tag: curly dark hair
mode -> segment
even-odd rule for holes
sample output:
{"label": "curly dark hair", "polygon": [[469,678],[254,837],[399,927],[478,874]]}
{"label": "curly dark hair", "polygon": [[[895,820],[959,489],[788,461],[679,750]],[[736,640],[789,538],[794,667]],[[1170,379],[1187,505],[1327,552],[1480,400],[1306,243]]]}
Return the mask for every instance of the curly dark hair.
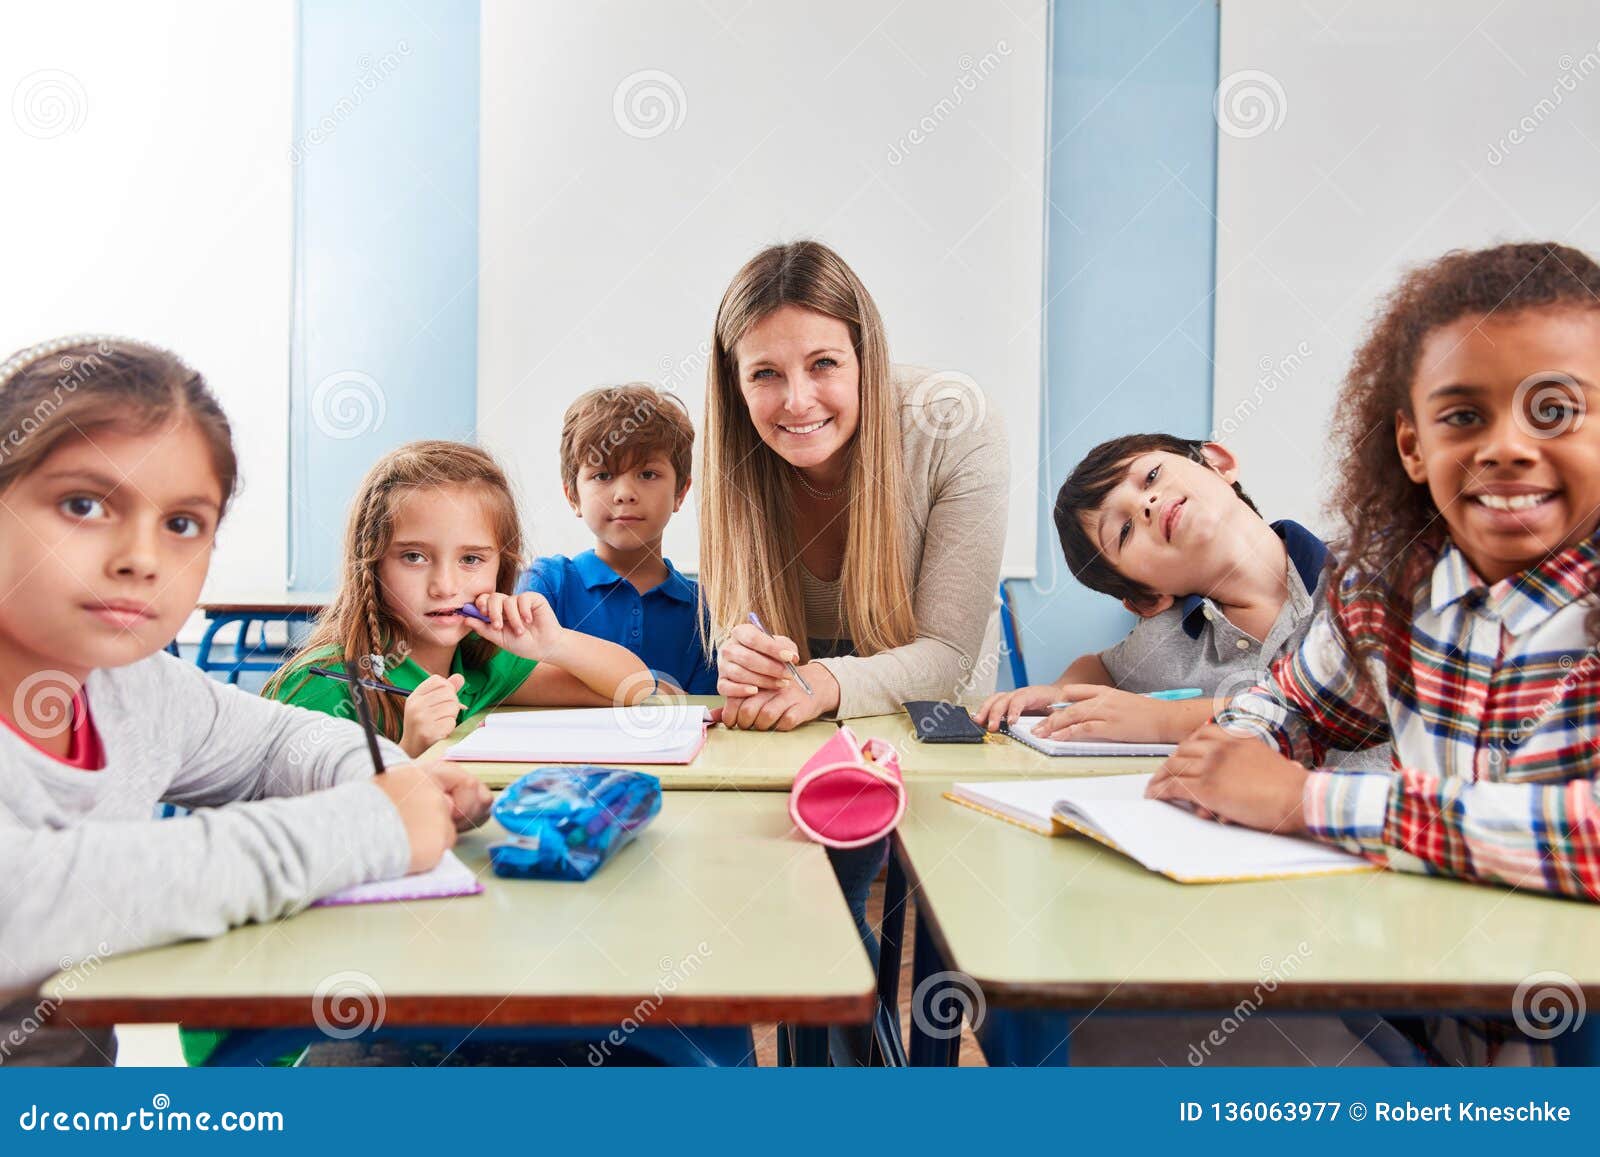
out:
{"label": "curly dark hair", "polygon": [[[1109,563],[1082,524],[1082,515],[1099,509],[1125,475],[1132,460],[1142,454],[1163,451],[1205,464],[1204,441],[1162,433],[1124,435],[1097,445],[1080,461],[1058,491],[1053,516],[1065,559],[1073,576],[1090,589],[1139,605],[1150,605],[1164,592],[1158,592],[1121,574]],[[1259,515],[1259,510],[1237,482],[1232,487],[1240,499]]]}
{"label": "curly dark hair", "polygon": [[[1333,430],[1337,480],[1327,508],[1349,527],[1329,587],[1343,601],[1359,586],[1381,603],[1391,621],[1408,620],[1413,587],[1432,566],[1445,543],[1447,529],[1425,483],[1413,482],[1405,472],[1396,447],[1396,413],[1413,417],[1411,390],[1421,347],[1431,332],[1469,316],[1507,315],[1531,309],[1569,308],[1600,309],[1600,266],[1582,251],[1550,241],[1506,244],[1479,250],[1455,250],[1408,272],[1385,301],[1340,390]],[[1341,615],[1332,617],[1364,680],[1368,665],[1361,660],[1380,649],[1377,638],[1351,639]]]}

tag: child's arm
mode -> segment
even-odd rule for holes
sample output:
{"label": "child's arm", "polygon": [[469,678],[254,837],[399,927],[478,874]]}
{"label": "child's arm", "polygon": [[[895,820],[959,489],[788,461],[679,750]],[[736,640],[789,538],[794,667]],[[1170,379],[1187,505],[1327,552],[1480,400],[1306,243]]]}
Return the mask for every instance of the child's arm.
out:
{"label": "child's arm", "polygon": [[[397,767],[394,781],[375,784],[360,729],[347,722],[264,700],[205,678],[195,667],[159,654],[107,683],[98,718],[117,763],[98,774],[111,775],[103,818],[59,829],[30,826],[0,805],[0,876],[17,884],[0,892],[0,985],[34,983],[57,968],[61,959],[132,950],[182,939],[213,936],[239,923],[278,919],[339,888],[405,873],[425,859],[435,862],[452,840],[448,801],[424,772]],[[180,819],[146,820],[154,798],[208,806]],[[118,806],[114,792],[123,784],[130,802]],[[386,758],[399,754],[385,743]]]}
{"label": "child's arm", "polygon": [[1098,655],[1091,653],[1075,659],[1055,682],[1033,685],[990,695],[973,715],[975,722],[991,731],[997,730],[1002,723],[1013,723],[1023,714],[1047,709],[1052,703],[1068,698],[1062,691],[1068,683],[1112,685],[1112,681]]}
{"label": "child's arm", "polygon": [[[545,598],[531,591],[514,597],[496,593],[480,596],[476,605],[491,621],[475,624],[474,632],[503,649],[559,668],[559,672],[537,681],[538,668],[504,701],[516,705],[537,705],[549,702],[548,695],[569,690],[577,697],[599,698],[599,705],[632,705],[655,691],[655,679],[641,660],[623,646],[560,626]],[[576,683],[565,682],[562,675]],[[571,699],[559,700],[570,705]]]}

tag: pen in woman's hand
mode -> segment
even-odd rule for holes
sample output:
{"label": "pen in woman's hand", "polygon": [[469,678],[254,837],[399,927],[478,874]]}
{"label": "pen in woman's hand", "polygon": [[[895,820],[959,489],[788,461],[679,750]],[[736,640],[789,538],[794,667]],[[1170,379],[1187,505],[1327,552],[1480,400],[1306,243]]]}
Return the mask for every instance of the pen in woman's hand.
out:
{"label": "pen in woman's hand", "polygon": [[[805,679],[801,676],[795,664],[785,659],[784,664],[789,673],[808,696],[814,695],[812,689]],[[750,612],[748,616],[749,621],[759,630],[771,637],[758,615],[754,612]]]}

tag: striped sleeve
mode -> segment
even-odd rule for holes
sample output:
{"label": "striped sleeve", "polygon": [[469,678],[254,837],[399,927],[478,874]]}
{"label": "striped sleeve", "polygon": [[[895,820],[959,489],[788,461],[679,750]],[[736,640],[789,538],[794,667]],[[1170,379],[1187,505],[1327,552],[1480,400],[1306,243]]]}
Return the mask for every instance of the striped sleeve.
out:
{"label": "striped sleeve", "polygon": [[1389,741],[1389,730],[1376,689],[1358,679],[1358,667],[1332,624],[1328,607],[1318,611],[1299,648],[1274,662],[1270,682],[1260,683],[1230,700],[1216,719],[1229,732],[1252,736],[1277,747],[1283,754],[1309,767],[1321,766],[1330,750],[1363,750]]}
{"label": "striped sleeve", "polygon": [[1600,797],[1594,779],[1579,779],[1557,784],[1474,782],[1458,777],[1443,777],[1408,768],[1393,773],[1321,771],[1309,775],[1302,803],[1309,834],[1375,857],[1400,870],[1435,872],[1600,901]]}

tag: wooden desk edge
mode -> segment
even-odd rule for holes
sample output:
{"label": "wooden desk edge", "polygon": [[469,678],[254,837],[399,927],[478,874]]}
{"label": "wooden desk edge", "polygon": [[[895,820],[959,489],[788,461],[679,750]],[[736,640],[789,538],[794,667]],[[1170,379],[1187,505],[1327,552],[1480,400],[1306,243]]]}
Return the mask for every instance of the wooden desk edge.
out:
{"label": "wooden desk edge", "polygon": [[[924,924],[937,945],[945,967],[969,977],[981,990],[986,1007],[1088,1012],[1093,1010],[1199,1012],[1233,1009],[1243,1002],[1264,1003],[1263,978],[1214,981],[1133,982],[1112,980],[1063,983],[1016,982],[990,979],[961,970],[936,914],[922,897],[922,882],[897,830],[892,837],[892,854],[898,857],[907,881],[907,895],[916,901],[916,919]],[[1268,995],[1273,1009],[1315,1012],[1355,1011],[1400,1013],[1431,1012],[1479,1013],[1506,1017],[1515,1009],[1519,980],[1479,984],[1410,982],[1335,981],[1312,983],[1281,979]],[[1586,1002],[1600,1001],[1600,983],[1579,986]]]}
{"label": "wooden desk edge", "polygon": [[[871,984],[856,996],[799,997],[654,994],[573,997],[556,994],[516,995],[385,996],[382,1025],[393,1027],[434,1026],[614,1026],[625,1020],[646,1017],[685,1026],[737,1026],[776,1021],[802,1025],[863,1024],[871,1020],[877,1001]],[[104,1027],[116,1024],[181,1022],[188,1027],[250,1028],[302,1026],[315,1031],[313,998],[308,994],[302,996],[242,997],[62,997],[51,1020],[84,1027]]]}

